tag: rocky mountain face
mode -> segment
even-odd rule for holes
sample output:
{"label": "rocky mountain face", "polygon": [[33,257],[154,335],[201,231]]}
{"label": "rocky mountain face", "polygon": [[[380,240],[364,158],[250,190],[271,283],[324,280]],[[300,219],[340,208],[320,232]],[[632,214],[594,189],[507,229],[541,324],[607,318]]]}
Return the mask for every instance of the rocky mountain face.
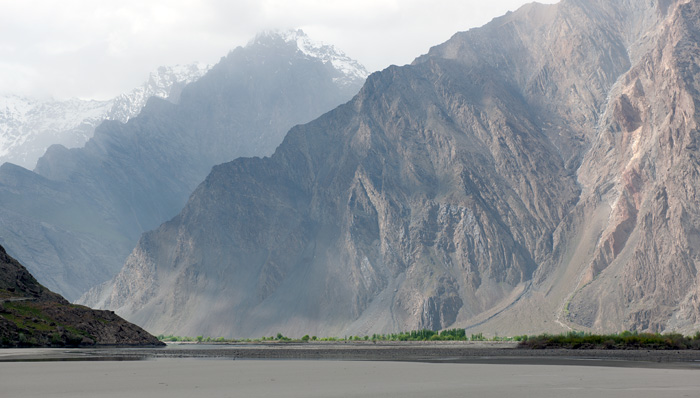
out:
{"label": "rocky mountain face", "polygon": [[122,94],[111,100],[104,101],[73,99],[62,101],[50,99],[44,100],[11,95],[0,97],[0,164],[10,162],[28,169],[33,169],[37,161],[51,145],[61,145],[67,148],[80,148],[93,136],[95,127],[105,120],[117,120],[125,123],[131,118],[139,114],[150,97],[155,96],[176,103],[183,86],[200,78],[210,67],[203,65],[193,64],[185,66],[161,67],[151,74],[144,84],[128,93]]}
{"label": "rocky mountain face", "polygon": [[38,162],[34,173],[9,163],[0,167],[0,242],[13,248],[12,255],[21,260],[41,282],[73,301],[91,287],[107,280],[117,273],[142,233],[159,225],[179,213],[191,193],[210,171],[212,166],[242,156],[260,156],[270,154],[281,141],[285,132],[294,125],[308,121],[350,99],[360,88],[363,79],[358,75],[352,84],[340,83],[338,79],[347,75],[330,61],[303,52],[294,41],[279,32],[259,36],[247,46],[233,50],[200,79],[182,89],[177,104],[151,96],[141,114],[125,123],[108,121],[101,124],[83,148],[71,149],[53,145]]}
{"label": "rocky mountain face", "polygon": [[89,346],[98,344],[117,345],[164,345],[138,326],[126,322],[111,311],[99,311],[80,306],[72,305],[61,296],[52,292],[37,282],[35,278],[18,262],[7,254],[4,248],[0,245],[0,347],[55,346]]}
{"label": "rocky mountain face", "polygon": [[699,161],[700,81],[700,3],[693,1],[669,6],[670,17],[652,28],[642,44],[629,71],[622,75],[610,93],[610,99],[600,120],[600,130],[579,171],[579,178],[584,184],[584,193],[580,207],[585,213],[608,212],[608,217],[600,227],[601,233],[588,265],[584,268],[580,282],[570,298],[568,320],[573,324],[595,329],[613,329],[615,321],[629,328],[654,331],[677,330],[688,333],[700,330],[700,311],[698,270],[700,255]]}
{"label": "rocky mountain face", "polygon": [[252,337],[273,333],[331,335],[368,334],[422,328],[465,327],[468,331],[507,334],[538,333],[543,331],[698,330],[700,309],[698,275],[698,133],[700,1],[565,0],[555,5],[529,4],[480,28],[460,33],[406,67],[391,67],[370,77],[355,99],[308,124],[293,128],[271,158],[238,159],[215,167],[178,216],[143,236],[118,275],[107,286],[91,292],[88,302],[110,308],[154,332]]}

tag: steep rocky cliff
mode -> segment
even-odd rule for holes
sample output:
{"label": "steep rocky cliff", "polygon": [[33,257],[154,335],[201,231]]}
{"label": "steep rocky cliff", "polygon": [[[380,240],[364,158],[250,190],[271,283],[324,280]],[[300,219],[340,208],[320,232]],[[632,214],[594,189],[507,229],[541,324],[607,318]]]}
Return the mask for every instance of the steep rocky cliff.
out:
{"label": "steep rocky cliff", "polygon": [[510,334],[570,330],[697,330],[699,310],[697,269],[698,214],[697,121],[700,2],[692,1],[565,0],[556,5],[529,4],[482,27],[458,34],[406,67],[392,67],[371,76],[355,99],[306,125],[293,128],[271,158],[240,159],[215,167],[178,216],[143,236],[119,275],[101,290],[93,291],[90,299],[158,332],[249,337],[274,333],[332,335],[375,333],[420,328],[466,327],[470,330]]}
{"label": "steep rocky cliff", "polygon": [[59,295],[52,292],[37,282],[35,278],[20,264],[6,253],[5,249],[0,245],[0,347],[57,346],[87,346],[99,344],[118,345],[164,345],[138,326],[126,322],[111,311],[99,311],[71,304]]}
{"label": "steep rocky cliff", "polygon": [[90,287],[105,281],[117,272],[143,232],[156,227],[179,212],[190,194],[215,165],[242,156],[258,156],[270,154],[281,141],[286,131],[296,124],[306,122],[351,98],[362,86],[364,69],[358,66],[353,75],[334,67],[332,60],[341,53],[326,45],[324,54],[314,54],[298,47],[297,38],[306,36],[300,31],[292,35],[272,32],[258,37],[245,47],[236,48],[201,78],[183,89],[176,104],[154,97],[149,100],[141,114],[124,124],[117,121],[106,121],[98,127],[93,138],[82,148],[70,149],[53,145],[39,161],[34,173],[8,163],[0,167],[0,242],[12,248],[12,254],[25,264],[40,281],[73,301]]}
{"label": "steep rocky cliff", "polygon": [[589,265],[585,269],[577,291],[572,294],[569,319],[573,324],[598,329],[612,329],[616,323],[627,327],[653,331],[676,330],[690,332],[700,329],[700,311],[698,270],[700,255],[700,212],[698,190],[700,186],[698,141],[700,137],[698,107],[700,103],[700,3],[692,1],[672,9],[670,17],[651,29],[644,45],[644,50],[638,54],[631,69],[620,78],[610,94],[610,99],[601,118],[599,132],[579,171],[580,179],[584,184],[584,210],[594,212],[603,206],[609,213]]}

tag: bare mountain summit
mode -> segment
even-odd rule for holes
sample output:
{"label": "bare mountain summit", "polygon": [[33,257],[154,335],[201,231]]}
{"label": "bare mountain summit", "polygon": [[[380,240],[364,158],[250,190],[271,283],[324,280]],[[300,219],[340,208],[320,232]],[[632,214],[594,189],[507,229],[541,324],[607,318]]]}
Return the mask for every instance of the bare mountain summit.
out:
{"label": "bare mountain summit", "polygon": [[104,289],[93,292],[92,299],[155,332],[251,337],[273,333],[330,335],[367,334],[420,328],[462,327],[487,333],[512,334],[570,330],[620,331],[625,329],[688,332],[700,328],[700,286],[698,278],[700,230],[697,109],[700,102],[700,1],[565,0],[556,5],[529,4],[482,27],[458,34],[406,67],[392,67],[370,76],[360,93],[350,102],[305,125],[293,128],[272,157],[240,159],[215,167],[179,215],[156,230],[144,234],[119,275]]}

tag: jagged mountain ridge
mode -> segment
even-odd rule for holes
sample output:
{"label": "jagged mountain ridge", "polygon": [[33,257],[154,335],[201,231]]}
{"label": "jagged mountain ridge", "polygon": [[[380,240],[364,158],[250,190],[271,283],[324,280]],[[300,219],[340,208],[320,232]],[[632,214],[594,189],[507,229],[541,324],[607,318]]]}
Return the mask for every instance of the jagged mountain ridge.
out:
{"label": "jagged mountain ridge", "polygon": [[92,292],[91,299],[156,332],[253,337],[272,333],[334,335],[375,333],[421,328],[465,327],[469,330],[516,334],[575,329],[606,331],[632,330],[697,330],[697,258],[692,248],[697,236],[695,195],[697,115],[698,2],[660,0],[655,2],[567,0],[552,6],[530,4],[481,28],[458,34],[406,67],[392,67],[371,76],[359,94],[349,103],[308,124],[293,129],[270,159],[241,159],[216,167],[176,218],[143,236],[119,275],[104,289]]}
{"label": "jagged mountain ridge", "polygon": [[93,136],[95,127],[104,120],[115,120],[125,123],[141,111],[150,97],[155,96],[176,103],[183,86],[199,78],[208,70],[209,66],[197,64],[157,68],[143,85],[129,92],[106,101],[73,99],[62,101],[50,99],[46,100],[10,95],[0,97],[0,164],[10,162],[32,170],[37,162],[49,146],[58,144],[68,148],[80,148]]}
{"label": "jagged mountain ridge", "polygon": [[261,156],[272,152],[288,129],[296,124],[308,121],[352,97],[362,84],[342,85],[333,80],[342,74],[326,61],[303,53],[295,44],[279,33],[260,36],[250,45],[233,50],[205,75],[182,90],[177,104],[152,97],[138,117],[132,118],[125,124],[110,120],[101,124],[83,148],[71,149],[53,145],[38,162],[34,173],[7,163],[0,168],[0,239],[44,283],[73,301],[89,288],[107,280],[117,272],[141,234],[177,214],[195,187],[203,180],[213,165],[241,156]]}

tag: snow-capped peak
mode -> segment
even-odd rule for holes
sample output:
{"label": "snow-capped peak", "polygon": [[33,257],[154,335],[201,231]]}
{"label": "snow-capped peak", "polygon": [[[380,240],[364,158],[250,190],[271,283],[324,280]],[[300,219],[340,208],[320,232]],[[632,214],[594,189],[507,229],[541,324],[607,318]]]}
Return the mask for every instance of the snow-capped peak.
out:
{"label": "snow-capped peak", "polygon": [[365,80],[369,74],[365,67],[355,60],[349,57],[341,50],[332,45],[330,45],[310,39],[301,29],[291,29],[289,30],[277,30],[265,31],[257,35],[252,43],[259,42],[261,38],[270,37],[279,37],[288,43],[295,43],[299,51],[306,56],[319,59],[325,63],[329,63],[343,76],[333,79],[338,85],[347,85]]}
{"label": "snow-capped peak", "polygon": [[104,114],[111,108],[111,101],[95,101],[75,99],[60,101],[49,98],[42,99],[23,97],[15,95],[0,96],[0,164],[9,161],[25,167],[31,168],[36,161],[51,144],[59,143],[70,147],[80,145],[90,138],[94,126],[102,120]]}
{"label": "snow-capped peak", "polygon": [[34,167],[38,158],[53,144],[60,144],[69,148],[80,147],[93,135],[95,127],[106,119],[125,122],[138,114],[151,96],[165,98],[176,103],[180,92],[185,85],[196,80],[209,70],[209,65],[193,64],[168,67],[161,67],[152,73],[144,84],[128,93],[120,95],[112,100],[103,101],[72,99],[61,101],[50,98],[42,99],[21,97],[16,95],[0,95],[0,163],[11,162],[30,169]]}
{"label": "snow-capped peak", "polygon": [[202,77],[212,66],[199,63],[189,64],[190,65],[161,66],[155,71],[150,73],[148,80],[141,86],[136,88],[128,93],[122,94],[115,98],[113,106],[106,118],[110,120],[117,120],[125,123],[131,118],[137,115],[145,105],[148,99],[153,96],[161,98],[168,99],[172,102],[177,102],[180,91],[184,86]]}

